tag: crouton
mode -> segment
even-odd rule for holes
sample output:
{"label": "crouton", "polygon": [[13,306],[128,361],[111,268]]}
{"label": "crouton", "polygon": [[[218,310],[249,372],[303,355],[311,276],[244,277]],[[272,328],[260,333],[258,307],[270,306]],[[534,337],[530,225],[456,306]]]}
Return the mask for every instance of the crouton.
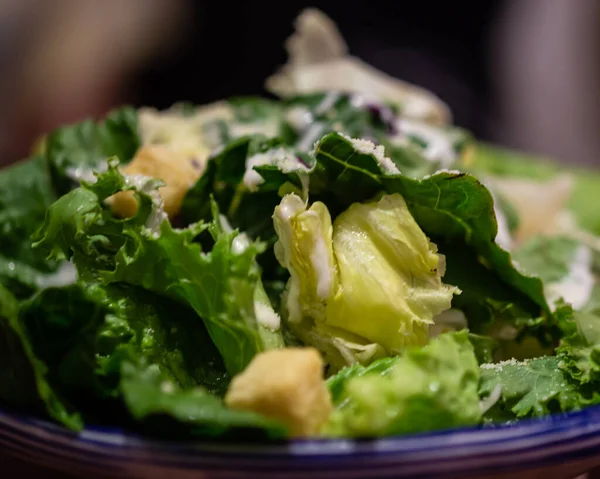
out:
{"label": "crouton", "polygon": [[[160,188],[159,192],[164,202],[164,208],[169,217],[176,216],[180,211],[183,199],[188,190],[194,185],[203,172],[203,167],[206,158],[197,158],[189,153],[173,150],[161,145],[153,145],[140,148],[131,163],[122,168],[122,172],[127,175],[142,175],[163,180],[166,186]],[[132,192],[122,192],[112,196],[109,202],[116,215],[124,218],[133,216],[137,211],[137,203]]]}
{"label": "crouton", "polygon": [[308,436],[317,434],[330,415],[332,408],[330,395],[323,379],[323,360],[315,348],[286,348],[267,351],[256,356],[245,370],[233,379],[225,398],[226,403],[230,408],[256,412],[279,421],[288,427],[292,436]]}

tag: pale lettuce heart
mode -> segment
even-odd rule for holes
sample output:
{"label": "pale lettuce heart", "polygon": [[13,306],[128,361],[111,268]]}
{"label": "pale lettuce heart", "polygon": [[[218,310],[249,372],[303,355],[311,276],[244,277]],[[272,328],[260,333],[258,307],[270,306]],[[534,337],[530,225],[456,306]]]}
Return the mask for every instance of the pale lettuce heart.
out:
{"label": "pale lettuce heart", "polygon": [[[285,302],[288,323],[300,338],[324,351],[335,367],[354,362],[368,363],[384,354],[398,354],[407,346],[425,344],[428,339],[428,329],[435,316],[449,308],[454,294],[459,292],[457,288],[443,284],[444,262],[435,245],[429,241],[410,213],[401,194],[391,194],[365,204],[355,203],[338,216],[333,224],[327,207],[318,201],[309,207],[296,195],[286,195],[274,212],[275,229],[280,239],[275,247],[278,260],[290,273]],[[340,354],[332,354],[332,348]]]}

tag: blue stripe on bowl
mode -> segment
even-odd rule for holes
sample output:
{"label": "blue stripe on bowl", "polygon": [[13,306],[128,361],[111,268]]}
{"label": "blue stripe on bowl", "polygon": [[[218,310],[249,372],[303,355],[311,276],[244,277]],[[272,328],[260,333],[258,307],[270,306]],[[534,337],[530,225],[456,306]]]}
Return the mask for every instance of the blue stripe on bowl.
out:
{"label": "blue stripe on bowl", "polygon": [[473,428],[367,441],[315,439],[294,441],[284,445],[228,444],[213,442],[180,443],[151,440],[116,429],[90,427],[78,435],[50,423],[0,411],[0,444],[3,448],[57,468],[80,469],[96,473],[118,472],[139,477],[150,477],[156,474],[205,471],[212,477],[233,478],[243,473],[243,477],[308,477],[312,479],[340,477],[423,477],[508,471],[518,468],[550,466],[576,460],[596,457],[600,465],[600,406],[572,413],[525,421],[512,425]]}

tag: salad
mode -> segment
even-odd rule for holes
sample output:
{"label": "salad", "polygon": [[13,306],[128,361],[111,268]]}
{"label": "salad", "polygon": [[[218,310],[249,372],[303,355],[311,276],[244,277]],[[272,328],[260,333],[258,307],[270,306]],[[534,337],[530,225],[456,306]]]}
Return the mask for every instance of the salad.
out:
{"label": "salad", "polygon": [[430,93],[388,77],[349,55],[333,23],[317,10],[307,10],[298,18],[296,34],[288,40],[289,63],[266,82],[278,100],[255,97],[234,98],[201,107],[182,103],[166,111],[125,107],[96,122],[89,120],[52,131],[37,144],[31,158],[0,171],[0,405],[6,409],[48,418],[77,432],[89,424],[116,426],[162,437],[201,438],[377,437],[506,422],[581,409],[600,402],[600,214],[595,202],[596,173],[566,170],[549,161],[483,144],[453,124],[447,106]]}

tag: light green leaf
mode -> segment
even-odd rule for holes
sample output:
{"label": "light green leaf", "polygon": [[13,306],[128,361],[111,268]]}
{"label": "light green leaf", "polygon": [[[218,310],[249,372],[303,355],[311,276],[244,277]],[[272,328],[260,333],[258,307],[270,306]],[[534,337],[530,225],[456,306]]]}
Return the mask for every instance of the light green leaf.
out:
{"label": "light green leaf", "polygon": [[479,392],[482,397],[486,397],[492,394],[496,388],[500,388],[500,400],[487,412],[486,417],[492,420],[541,416],[556,412],[564,412],[579,409],[585,404],[577,388],[562,370],[560,357],[547,356],[523,361],[510,360],[499,363],[481,365],[481,381]]}
{"label": "light green leaf", "polygon": [[53,179],[54,186],[59,194],[65,194],[78,184],[76,178],[78,169],[89,170],[88,177],[92,169],[96,168],[105,160],[113,156],[119,157],[123,165],[131,160],[140,144],[137,129],[137,111],[131,107],[125,107],[111,112],[103,119],[97,122],[88,119],[79,123],[59,128],[50,133],[46,139],[45,154]]}
{"label": "light green leaf", "polygon": [[332,414],[324,432],[328,435],[359,437],[367,437],[414,433],[476,424],[482,419],[477,391],[479,379],[479,369],[473,349],[466,331],[443,334],[423,348],[410,349],[402,356],[394,360],[382,360],[367,368],[355,367],[349,371],[340,371],[341,378],[329,379],[329,385],[332,389],[336,409]]}
{"label": "light green leaf", "polygon": [[[121,282],[139,286],[189,305],[202,318],[230,373],[234,374],[242,370],[256,353],[268,347],[283,346],[280,332],[262,324],[257,318],[254,299],[260,276],[255,260],[262,247],[259,243],[250,242],[241,249],[237,230],[225,234],[217,225],[218,217],[210,224],[194,224],[182,230],[173,229],[158,205],[159,197],[156,189],[160,183],[150,181],[139,185],[121,176],[115,165],[111,163],[108,172],[100,175],[96,183],[79,188],[62,197],[49,209],[45,225],[37,234],[38,246],[43,247],[58,258],[72,258],[82,278],[99,280],[105,283]],[[139,204],[137,216],[127,220],[119,220],[113,217],[109,209],[103,206],[103,201],[117,191],[134,190]],[[209,228],[214,241],[211,252],[205,252],[195,239]]]}
{"label": "light green leaf", "polygon": [[318,201],[308,208],[300,197],[292,194],[284,197],[274,213],[275,228],[280,238],[274,249],[280,262],[291,274],[284,302],[289,327],[305,342],[323,350],[333,369],[356,362],[367,363],[384,355],[399,354],[406,346],[426,344],[428,328],[436,315],[449,308],[455,289],[442,284],[443,263],[435,249],[415,222],[400,195],[384,195],[379,200],[363,204],[357,203],[338,216],[333,225],[327,207]]}
{"label": "light green leaf", "polygon": [[537,236],[532,238],[513,252],[513,259],[518,262],[521,269],[536,275],[545,283],[550,283],[559,281],[567,275],[574,258],[577,248],[580,243],[573,239],[562,236]]}
{"label": "light green leaf", "polygon": [[51,272],[57,268],[56,262],[48,262],[43,252],[32,250],[30,236],[44,221],[46,209],[57,197],[53,188],[49,171],[43,157],[37,156],[11,166],[0,171],[0,234],[2,238],[0,256],[0,283],[19,297],[25,297],[37,290],[36,277]]}

